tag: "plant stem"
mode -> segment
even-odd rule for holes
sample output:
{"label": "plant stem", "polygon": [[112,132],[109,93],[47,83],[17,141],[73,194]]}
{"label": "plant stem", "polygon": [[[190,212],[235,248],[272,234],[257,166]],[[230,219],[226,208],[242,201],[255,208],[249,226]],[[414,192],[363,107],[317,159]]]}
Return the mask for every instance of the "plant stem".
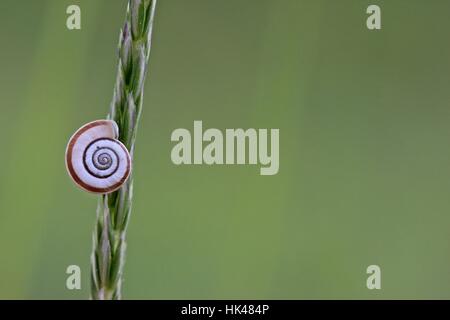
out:
{"label": "plant stem", "polygon": [[[142,108],[144,87],[151,44],[152,29],[156,0],[129,0],[125,24],[121,31],[118,49],[119,60],[117,76],[109,118],[115,120],[119,128],[119,139],[128,149],[133,160],[134,149],[138,124]],[[108,300],[113,299],[121,299],[121,291],[126,245],[126,230],[131,210],[133,189],[133,173],[127,181],[118,191],[100,197],[97,212],[97,219],[93,237],[93,250],[91,258],[91,295],[92,299]]]}

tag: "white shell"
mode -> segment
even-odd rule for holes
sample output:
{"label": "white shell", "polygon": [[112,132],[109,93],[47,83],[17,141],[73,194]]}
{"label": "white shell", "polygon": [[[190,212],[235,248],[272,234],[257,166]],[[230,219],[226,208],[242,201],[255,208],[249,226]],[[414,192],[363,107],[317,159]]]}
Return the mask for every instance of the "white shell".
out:
{"label": "white shell", "polygon": [[66,167],[69,174],[76,184],[83,189],[90,192],[103,194],[110,193],[120,188],[127,180],[131,171],[131,159],[128,151],[124,145],[118,140],[118,128],[116,123],[111,120],[98,120],[89,123],[80,128],[70,139],[66,151]]}

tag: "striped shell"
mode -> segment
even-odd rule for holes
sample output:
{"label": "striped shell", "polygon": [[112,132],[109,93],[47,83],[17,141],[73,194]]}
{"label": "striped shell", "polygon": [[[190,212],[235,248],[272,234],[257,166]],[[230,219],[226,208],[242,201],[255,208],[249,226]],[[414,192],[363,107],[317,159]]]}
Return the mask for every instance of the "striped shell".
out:
{"label": "striped shell", "polygon": [[127,180],[130,174],[131,168],[131,160],[129,152],[123,144],[118,140],[118,128],[116,123],[111,120],[96,120],[85,125],[75,132],[69,141],[66,151],[66,165],[68,173],[76,184],[83,189],[89,192],[103,194],[110,193],[120,188]]}

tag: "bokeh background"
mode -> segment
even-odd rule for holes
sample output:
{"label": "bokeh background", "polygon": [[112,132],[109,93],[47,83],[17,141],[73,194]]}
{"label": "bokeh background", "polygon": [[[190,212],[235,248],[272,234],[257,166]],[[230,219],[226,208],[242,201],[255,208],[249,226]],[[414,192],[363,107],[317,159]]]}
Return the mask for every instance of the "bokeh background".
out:
{"label": "bokeh background", "polygon": [[[448,18],[450,1],[400,0],[394,1],[332,0],[171,0],[158,2],[149,76],[147,80],[143,115],[136,148],[134,208],[128,230],[128,248],[123,297],[130,299],[207,299],[234,298],[309,299],[450,298],[450,47]],[[126,8],[126,0],[30,0],[26,1],[0,0],[0,299],[84,299],[89,297],[89,261],[97,198],[76,188],[64,170],[64,150],[69,137],[81,124],[107,116],[116,72],[116,47]],[[177,128],[192,128],[193,120],[202,120],[205,128],[280,128],[280,170],[277,176],[259,176],[259,166],[174,166],[170,159],[170,133]],[[82,291],[68,291],[65,286],[67,266],[73,263],[82,267]],[[376,3],[382,7],[382,31],[366,30],[367,5]],[[382,291],[366,289],[366,267],[377,263],[382,269]],[[82,30],[66,30],[66,7],[71,4],[81,5]]]}

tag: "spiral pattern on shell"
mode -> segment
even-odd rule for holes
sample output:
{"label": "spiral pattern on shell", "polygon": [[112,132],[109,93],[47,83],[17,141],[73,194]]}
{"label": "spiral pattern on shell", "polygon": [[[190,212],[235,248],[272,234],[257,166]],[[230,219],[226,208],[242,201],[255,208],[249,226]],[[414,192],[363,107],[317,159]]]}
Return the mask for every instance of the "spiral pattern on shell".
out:
{"label": "spiral pattern on shell", "polygon": [[66,166],[69,174],[75,183],[80,187],[89,192],[105,194],[119,189],[128,178],[131,170],[131,159],[128,151],[124,145],[118,140],[118,128],[116,123],[111,120],[98,120],[89,123],[80,128],[70,139],[66,151]]}

